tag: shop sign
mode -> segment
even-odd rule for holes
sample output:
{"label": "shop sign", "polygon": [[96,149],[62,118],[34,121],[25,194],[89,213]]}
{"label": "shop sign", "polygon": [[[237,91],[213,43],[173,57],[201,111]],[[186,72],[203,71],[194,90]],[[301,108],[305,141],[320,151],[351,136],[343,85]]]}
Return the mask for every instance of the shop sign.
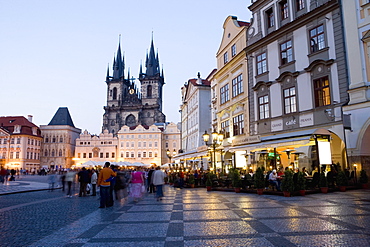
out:
{"label": "shop sign", "polygon": [[282,119],[278,119],[278,120],[271,121],[271,130],[272,132],[276,131],[280,131],[283,130],[283,121]]}
{"label": "shop sign", "polygon": [[261,142],[260,135],[256,135],[254,136],[248,136],[240,138],[237,138],[233,140],[232,144],[233,146],[237,145],[253,143]]}
{"label": "shop sign", "polygon": [[312,113],[310,114],[305,114],[300,116],[300,118],[299,123],[300,127],[310,126],[314,124],[313,119],[313,115]]}

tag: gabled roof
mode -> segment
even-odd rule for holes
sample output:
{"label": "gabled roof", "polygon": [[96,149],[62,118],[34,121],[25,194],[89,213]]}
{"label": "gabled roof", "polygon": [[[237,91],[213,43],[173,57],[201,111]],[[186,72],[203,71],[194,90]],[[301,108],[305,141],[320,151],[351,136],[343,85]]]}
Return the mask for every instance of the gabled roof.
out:
{"label": "gabled roof", "polygon": [[40,136],[40,131],[38,127],[34,124],[22,116],[7,116],[5,117],[0,117],[0,128],[10,133],[13,133],[15,129],[15,126],[21,126],[20,131],[19,133],[14,133],[16,134],[20,134],[33,135],[33,133],[32,128],[36,127],[38,129],[37,131],[37,135]]}
{"label": "gabled roof", "polygon": [[48,125],[68,125],[75,128],[71,117],[67,107],[60,107],[57,111],[52,119]]}

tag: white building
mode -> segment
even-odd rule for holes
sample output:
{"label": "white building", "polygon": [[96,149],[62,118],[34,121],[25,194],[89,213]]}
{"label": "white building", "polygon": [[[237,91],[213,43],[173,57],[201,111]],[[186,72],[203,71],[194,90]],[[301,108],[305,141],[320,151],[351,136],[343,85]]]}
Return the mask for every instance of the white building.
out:
{"label": "white building", "polygon": [[345,120],[350,120],[345,122],[347,151],[349,160],[349,164],[352,170],[354,164],[362,165],[364,169],[370,170],[370,59],[370,5],[368,0],[344,0],[342,6],[345,34],[345,42],[347,50],[347,65],[349,89],[349,100],[348,104],[343,106],[343,113]]}
{"label": "white building", "polygon": [[182,103],[180,107],[181,119],[182,126],[181,129],[181,150],[183,151],[176,156],[176,161],[178,162],[187,160],[192,161],[196,160],[199,164],[203,156],[207,156],[207,149],[204,149],[204,144],[202,136],[206,130],[210,133],[211,123],[211,113],[210,109],[211,101],[211,90],[209,78],[217,70],[213,70],[209,76],[205,79],[201,78],[199,72],[197,78],[189,79],[181,89],[182,97]]}

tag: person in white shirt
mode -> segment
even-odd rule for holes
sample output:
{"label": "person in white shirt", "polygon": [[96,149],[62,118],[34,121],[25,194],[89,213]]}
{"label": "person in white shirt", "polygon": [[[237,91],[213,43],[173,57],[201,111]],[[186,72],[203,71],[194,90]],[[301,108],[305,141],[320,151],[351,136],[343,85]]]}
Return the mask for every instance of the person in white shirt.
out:
{"label": "person in white shirt", "polygon": [[157,201],[162,200],[162,197],[164,197],[163,192],[163,185],[165,184],[164,179],[166,175],[165,174],[161,169],[160,171],[160,167],[156,167],[156,170],[153,172],[152,177],[152,182],[156,188],[156,195]]}
{"label": "person in white shirt", "polygon": [[269,175],[269,182],[276,187],[279,192],[280,190],[280,180],[277,179],[279,178],[276,172],[276,170],[273,170]]}

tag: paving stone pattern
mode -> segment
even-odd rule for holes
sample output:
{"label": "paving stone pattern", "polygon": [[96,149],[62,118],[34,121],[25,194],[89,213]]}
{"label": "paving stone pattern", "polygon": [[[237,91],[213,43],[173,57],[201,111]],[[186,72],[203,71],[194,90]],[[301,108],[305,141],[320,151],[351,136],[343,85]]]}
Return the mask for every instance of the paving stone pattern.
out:
{"label": "paving stone pattern", "polygon": [[[114,208],[98,209],[98,199],[93,197],[79,198],[66,198],[59,192],[50,192],[46,191],[0,196],[0,232],[0,246],[143,246],[357,246],[370,246],[370,191],[362,190],[308,195],[304,197],[297,196],[288,198],[279,196],[221,192],[207,192],[204,188],[194,189],[176,189],[166,186],[165,197],[162,201],[156,201],[152,194],[148,194],[136,204],[129,199],[115,204]],[[2,200],[25,201],[24,197],[33,198],[44,202],[20,204],[14,207],[2,207]]]}

